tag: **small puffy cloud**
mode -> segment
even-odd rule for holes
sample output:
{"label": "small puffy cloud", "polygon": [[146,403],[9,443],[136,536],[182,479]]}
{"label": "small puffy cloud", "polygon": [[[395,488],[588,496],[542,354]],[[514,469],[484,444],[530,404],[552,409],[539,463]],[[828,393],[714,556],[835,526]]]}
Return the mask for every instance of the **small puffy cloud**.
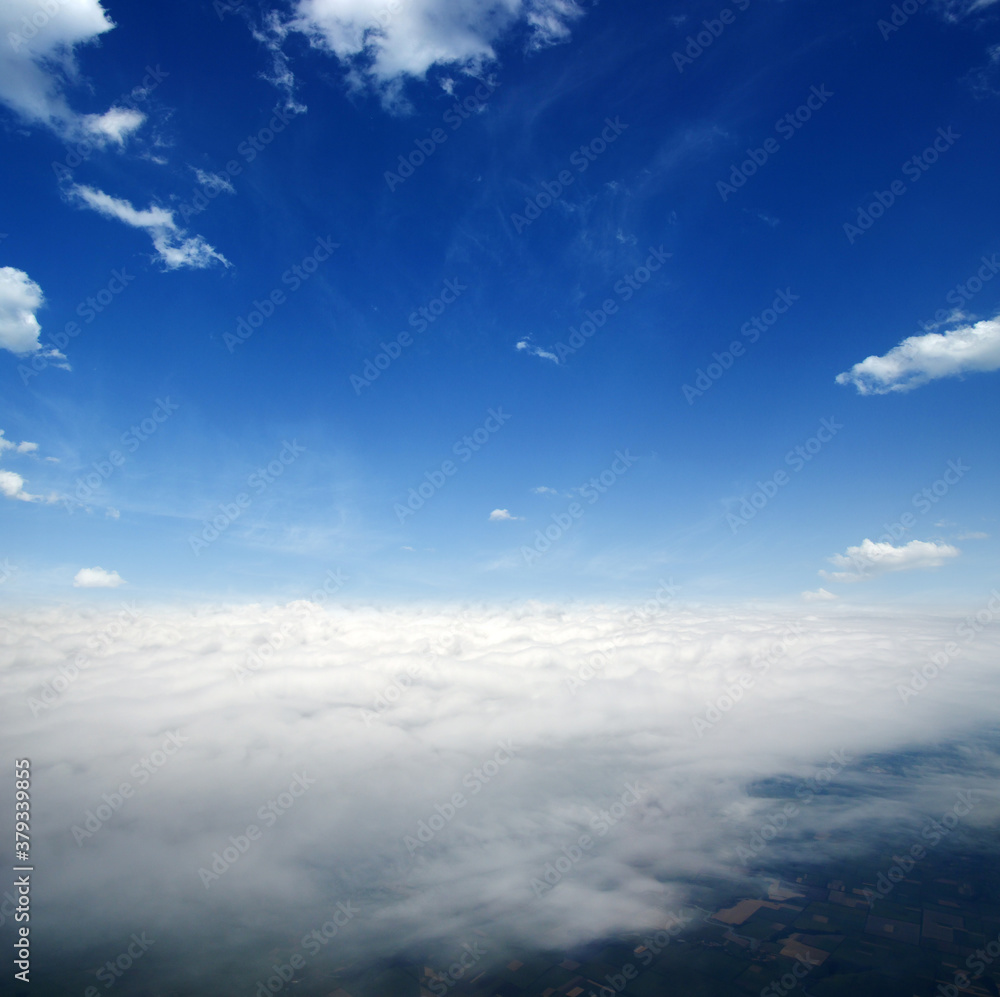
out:
{"label": "small puffy cloud", "polygon": [[115,588],[125,583],[125,580],[121,578],[117,571],[108,571],[99,567],[80,569],[74,577],[73,582],[73,587],[90,588]]}
{"label": "small puffy cloud", "polygon": [[33,453],[37,451],[38,447],[37,443],[25,441],[17,444],[5,438],[5,430],[0,429],[0,453],[10,450],[20,454]]}
{"label": "small puffy cloud", "polygon": [[156,206],[138,210],[127,200],[116,198],[92,187],[81,185],[74,185],[69,192],[71,196],[86,206],[109,218],[117,219],[127,225],[144,230],[151,237],[158,256],[168,270],[184,267],[205,268],[219,261],[225,266],[230,265],[228,260],[205,241],[201,235],[190,237],[176,224],[172,211]]}
{"label": "small puffy cloud", "polygon": [[[43,349],[39,339],[41,328],[35,313],[45,303],[41,287],[23,271],[13,267],[0,267],[0,347],[20,356],[36,353]],[[58,366],[69,370],[65,356],[57,349],[50,347],[41,354]]]}
{"label": "small puffy cloud", "polygon": [[387,5],[384,0],[297,0],[289,27],[306,35],[315,47],[334,53],[348,68],[348,78],[356,87],[368,82],[381,92],[386,105],[405,104],[400,95],[406,79],[423,80],[432,67],[454,67],[473,76],[496,59],[494,44],[521,24],[529,28],[529,50],[563,42],[569,37],[571,24],[584,13],[577,0],[411,0],[401,5]]}
{"label": "small puffy cloud", "polygon": [[83,118],[83,125],[90,134],[100,140],[113,142],[119,146],[123,146],[126,138],[133,132],[140,127],[145,120],[145,115],[133,109],[113,107],[106,112],[100,115],[95,114],[87,115]]}
{"label": "small puffy cloud", "polygon": [[807,602],[828,601],[839,599],[836,595],[823,588],[813,591],[805,591],[801,593],[802,599]]}
{"label": "small puffy cloud", "polygon": [[988,372],[1000,369],[1000,315],[992,319],[960,327],[942,334],[935,332],[907,338],[883,356],[870,356],[835,378],[838,384],[853,384],[861,395],[905,392],[937,379],[975,372]]}
{"label": "small puffy cloud", "polygon": [[559,358],[553,353],[542,349],[530,343],[529,338],[518,341],[515,348],[519,351],[525,351],[530,355],[550,360],[559,365]]}
{"label": "small puffy cloud", "polygon": [[120,511],[113,507],[107,507],[106,512],[106,517],[116,519],[116,520],[120,518]]}
{"label": "small puffy cloud", "polygon": [[0,469],[0,494],[10,499],[31,502],[52,502],[58,500],[54,494],[47,497],[30,493],[25,490],[25,479],[18,473]]}
{"label": "small puffy cloud", "polygon": [[534,494],[549,494],[554,495],[558,494],[557,490],[546,486],[539,486],[532,490]]}
{"label": "small puffy cloud", "polygon": [[834,572],[820,571],[821,575],[831,581],[846,582],[857,582],[891,572],[936,568],[961,554],[959,549],[947,544],[914,540],[903,546],[897,547],[887,542],[875,542],[866,538],[860,545],[849,547],[845,553],[832,556],[829,560],[834,566],[843,570]]}
{"label": "small puffy cloud", "polygon": [[958,535],[956,539],[960,541],[971,540],[979,540],[988,539],[990,535],[984,532],[969,532]]}
{"label": "small puffy cloud", "polygon": [[506,509],[494,509],[489,516],[490,522],[511,521],[522,518],[514,516]]}

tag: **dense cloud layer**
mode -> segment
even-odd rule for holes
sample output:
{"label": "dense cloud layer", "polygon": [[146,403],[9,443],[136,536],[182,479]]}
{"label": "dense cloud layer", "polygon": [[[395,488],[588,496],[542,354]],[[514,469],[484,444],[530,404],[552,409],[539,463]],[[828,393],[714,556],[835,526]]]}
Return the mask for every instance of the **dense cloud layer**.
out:
{"label": "dense cloud layer", "polygon": [[[40,930],[77,950],[117,952],[133,931],[159,938],[158,956],[196,971],[199,959],[234,958],[250,987],[271,952],[287,960],[307,934],[350,905],[339,937],[350,950],[388,957],[409,950],[448,953],[475,937],[497,946],[511,940],[561,947],[610,933],[663,925],[695,875],[736,876],[752,833],[762,827],[775,803],[747,791],[769,777],[811,787],[837,757],[835,791],[804,807],[761,859],[863,848],[880,835],[905,847],[922,822],[949,809],[959,788],[979,793],[969,826],[995,819],[996,756],[978,741],[997,721],[1000,594],[986,592],[967,620],[867,613],[827,604],[789,612],[682,612],[655,600],[643,607],[381,610],[313,605],[148,611],[124,601],[114,610],[7,613],[0,662],[5,757],[30,757],[34,769],[36,897]],[[945,773],[920,752],[958,738],[970,769]],[[875,771],[872,754],[911,751],[907,779]],[[544,874],[562,867],[552,888]]]}

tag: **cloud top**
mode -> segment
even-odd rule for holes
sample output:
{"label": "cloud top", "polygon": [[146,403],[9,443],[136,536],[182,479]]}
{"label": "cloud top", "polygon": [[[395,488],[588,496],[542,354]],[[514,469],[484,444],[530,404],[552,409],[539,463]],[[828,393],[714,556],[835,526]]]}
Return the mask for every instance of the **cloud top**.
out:
{"label": "cloud top", "polygon": [[942,334],[935,332],[907,338],[883,356],[870,356],[835,378],[838,384],[852,384],[861,395],[908,392],[933,380],[976,372],[991,372],[1000,369],[1000,316],[954,329]]}

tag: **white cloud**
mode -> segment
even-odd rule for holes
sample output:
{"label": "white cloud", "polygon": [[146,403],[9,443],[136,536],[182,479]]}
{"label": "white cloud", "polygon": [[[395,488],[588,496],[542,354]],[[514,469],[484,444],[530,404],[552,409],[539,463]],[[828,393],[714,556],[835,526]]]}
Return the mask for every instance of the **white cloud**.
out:
{"label": "white cloud", "polygon": [[120,519],[120,511],[113,507],[107,507],[106,512],[106,518]]}
{"label": "white cloud", "polygon": [[73,582],[73,587],[92,588],[115,588],[126,583],[116,571],[108,571],[99,567],[80,569],[74,577]]}
{"label": "white cloud", "polygon": [[492,522],[519,520],[521,517],[512,516],[508,509],[494,509],[489,516],[489,520]]}
{"label": "white cloud", "polygon": [[224,192],[228,194],[235,194],[235,188],[231,181],[224,175],[204,171],[198,168],[193,168],[194,172],[199,183],[203,186],[207,187],[211,190]]}
{"label": "white cloud", "polygon": [[127,136],[142,124],[144,117],[140,112],[114,107],[102,114],[81,115],[70,108],[65,91],[79,77],[74,54],[78,46],[94,42],[115,26],[98,0],[48,0],[47,4],[32,0],[5,0],[0,6],[0,35],[5,41],[0,47],[0,100],[26,121],[48,127],[66,140],[88,138],[101,144],[112,142],[121,146]]}
{"label": "white cloud", "polygon": [[[794,789],[843,751],[849,766],[797,813],[760,859],[778,865],[792,857],[844,859],[919,840],[920,828],[954,802],[956,782],[980,801],[962,826],[989,828],[996,819],[996,754],[979,732],[995,727],[1000,629],[986,626],[962,647],[961,668],[949,669],[904,706],[897,687],[927,662],[928,649],[944,648],[966,615],[852,613],[665,610],[630,624],[627,606],[525,606],[491,609],[320,607],[302,602],[283,607],[44,609],[5,614],[5,653],[0,659],[0,710],[17,720],[0,726],[0,753],[73,761],[36,767],[37,839],[45,842],[47,902],[40,913],[46,931],[93,965],[93,952],[152,918],[157,946],[233,955],[227,987],[252,994],[262,968],[298,952],[297,940],[329,919],[337,902],[353,902],[362,912],[324,950],[324,958],[357,960],[437,947],[446,958],[481,930],[491,953],[503,952],[508,941],[559,949],[625,931],[647,932],[688,898],[688,884],[712,877],[736,879],[737,854],[777,805],[751,788],[770,778]],[[536,901],[531,882],[585,832],[595,844],[552,890]],[[252,823],[263,832],[208,891],[198,875]],[[125,779],[135,792],[79,847],[71,834]],[[288,786],[296,772],[316,781],[271,827],[254,816]],[[600,837],[591,821],[620,798],[627,782],[640,784],[640,800]],[[753,681],[702,737],[692,725],[743,676]],[[170,731],[184,739],[147,782],[129,769],[159,749]],[[905,750],[910,779],[885,774],[871,755]],[[411,855],[405,841],[422,823],[439,829]],[[97,643],[76,676],[51,683],[78,654]],[[935,766],[935,752],[954,738],[964,749]],[[445,822],[439,815],[457,791],[467,803]],[[499,743],[510,741],[514,760],[493,764]],[[214,979],[206,962],[194,961],[191,978]],[[162,992],[186,989],[159,978]],[[242,684],[233,670],[255,666]],[[959,756],[974,763],[956,773]]]}
{"label": "white cloud", "polygon": [[558,494],[557,490],[546,486],[540,486],[533,489],[533,493],[538,494],[549,494],[554,495]]}
{"label": "white cloud", "polygon": [[958,535],[956,539],[960,541],[969,540],[977,540],[988,539],[990,535],[984,532],[969,532]]}
{"label": "white cloud", "polygon": [[25,490],[25,479],[15,472],[0,469],[0,493],[7,498],[30,502],[53,502],[58,500],[56,495],[43,496],[30,493]]}
{"label": "white cloud", "polygon": [[857,582],[891,572],[926,569],[938,567],[961,554],[960,550],[948,544],[914,540],[901,547],[896,547],[887,542],[874,542],[866,538],[860,545],[847,548],[846,553],[833,555],[829,560],[834,566],[845,570],[834,572],[820,571],[821,575],[831,581],[846,582]]}
{"label": "white cloud", "polygon": [[145,115],[133,109],[113,107],[106,112],[99,115],[95,114],[87,115],[83,118],[84,127],[93,135],[123,147],[126,137],[140,127],[145,120]]}
{"label": "white cloud", "polygon": [[[43,348],[39,340],[41,328],[35,313],[45,303],[41,287],[23,271],[9,266],[0,267],[0,347],[20,356],[36,353]],[[65,356],[57,348],[49,347],[41,354],[60,368],[69,369]]]}
{"label": "white cloud", "polygon": [[530,339],[525,339],[517,342],[515,348],[519,351],[525,351],[529,354],[553,361],[554,363],[559,364],[559,359],[554,353],[544,350],[530,343]]}
{"label": "white cloud", "polygon": [[159,258],[169,270],[183,267],[204,268],[219,262],[226,266],[230,265],[228,260],[204,240],[201,235],[190,237],[176,224],[172,211],[156,206],[138,210],[127,200],[119,199],[88,186],[74,185],[68,193],[88,207],[107,217],[119,220],[127,225],[144,230],[151,238]]}
{"label": "white cloud", "polygon": [[847,372],[839,374],[835,380],[840,384],[853,384],[862,395],[909,391],[932,380],[974,372],[988,372],[1000,369],[1000,316],[955,329],[943,334],[935,332],[907,338],[883,356],[870,356]]}
{"label": "white cloud", "polygon": [[936,5],[942,12],[946,20],[956,22],[972,15],[982,13],[996,4],[999,0],[937,0]]}
{"label": "white cloud", "polygon": [[813,591],[805,591],[801,593],[802,599],[807,602],[824,601],[836,600],[839,597],[823,588]]}
{"label": "white cloud", "polygon": [[38,447],[37,443],[25,441],[17,444],[5,438],[5,430],[0,429],[0,454],[8,450],[12,450],[16,453],[22,454],[33,453],[37,451]]}
{"label": "white cloud", "polygon": [[584,13],[577,0],[406,0],[397,4],[380,0],[297,0],[291,27],[306,34],[314,45],[334,53],[349,69],[349,79],[358,84],[366,80],[378,87],[387,103],[400,103],[402,86],[406,79],[424,79],[431,67],[454,67],[474,75],[496,59],[495,44],[519,24],[527,26],[530,32],[529,48],[535,49],[567,40],[572,22]]}

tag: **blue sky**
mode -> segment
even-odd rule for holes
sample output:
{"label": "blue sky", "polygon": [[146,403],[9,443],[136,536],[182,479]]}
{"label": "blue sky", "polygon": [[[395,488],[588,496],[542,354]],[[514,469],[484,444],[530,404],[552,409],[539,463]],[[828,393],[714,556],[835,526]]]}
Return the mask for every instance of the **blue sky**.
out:
{"label": "blue sky", "polygon": [[1000,88],[1000,2],[929,2],[893,23],[892,4],[718,0],[707,4],[528,2],[337,2],[128,4],[15,0],[2,15],[3,208],[0,214],[0,510],[6,597],[34,600],[304,598],[339,571],[344,599],[639,599],[670,578],[689,602],[801,599],[975,604],[996,585],[997,371],[1000,367],[1000,303],[996,118]]}

